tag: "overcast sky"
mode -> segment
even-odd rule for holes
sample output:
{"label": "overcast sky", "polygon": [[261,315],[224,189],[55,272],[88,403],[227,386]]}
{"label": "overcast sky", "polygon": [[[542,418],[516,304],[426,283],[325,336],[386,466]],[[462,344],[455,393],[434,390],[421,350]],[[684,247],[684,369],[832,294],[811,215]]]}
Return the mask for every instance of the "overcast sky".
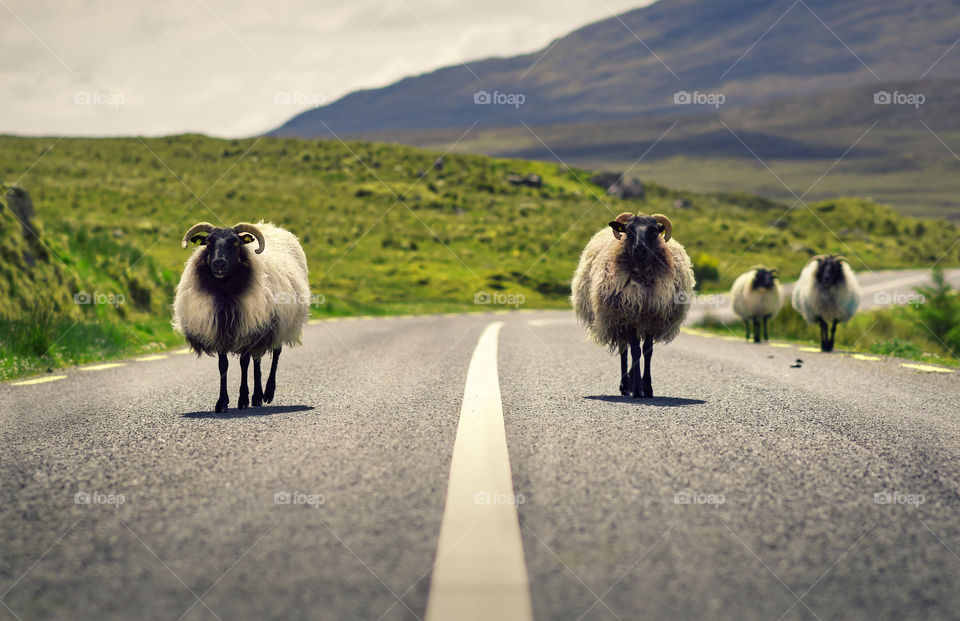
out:
{"label": "overcast sky", "polygon": [[114,0],[0,0],[0,133],[39,135],[159,135],[192,131],[218,136],[246,136],[268,131],[304,109],[332,101],[353,90],[386,85],[402,77],[469,60],[535,51],[579,26],[652,2],[648,0],[377,0],[336,1],[280,0],[249,2],[230,0],[172,0],[165,2]]}

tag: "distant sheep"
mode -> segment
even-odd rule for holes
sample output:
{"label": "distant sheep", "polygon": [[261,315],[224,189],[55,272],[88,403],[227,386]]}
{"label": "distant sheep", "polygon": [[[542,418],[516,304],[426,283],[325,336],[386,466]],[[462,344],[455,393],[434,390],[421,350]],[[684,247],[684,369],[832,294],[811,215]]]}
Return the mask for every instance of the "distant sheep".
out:
{"label": "distant sheep", "polygon": [[746,328],[746,339],[750,339],[752,322],[754,342],[761,343],[761,334],[760,330],[762,322],[762,340],[768,340],[768,329],[767,322],[778,313],[782,306],[783,301],[781,288],[778,279],[778,271],[764,266],[754,266],[735,280],[731,292],[733,311],[744,321]]}
{"label": "distant sheep", "polygon": [[[620,393],[638,398],[653,396],[650,366],[654,342],[668,343],[676,337],[692,300],[695,281],[691,262],[682,246],[672,238],[672,224],[665,215],[632,214],[628,212],[620,215],[608,225],[612,231],[601,230],[591,238],[581,255],[572,283],[571,302],[578,320],[586,327],[589,337],[599,344],[620,353],[621,363]],[[628,371],[627,347],[632,355],[632,365]],[[640,374],[641,340],[644,369]]]}
{"label": "distant sheep", "polygon": [[808,323],[819,325],[821,337],[821,350],[825,352],[833,351],[837,324],[849,321],[857,311],[860,299],[860,289],[855,274],[844,257],[835,255],[819,255],[812,258],[802,270],[792,294],[792,304]]}
{"label": "distant sheep", "polygon": [[[272,402],[275,392],[277,364],[283,346],[300,344],[302,328],[308,317],[310,295],[305,255],[296,237],[288,231],[268,223],[240,223],[231,228],[219,228],[203,221],[189,228],[180,245],[185,248],[189,242],[198,246],[188,261],[176,290],[173,324],[197,354],[219,355],[220,393],[215,412],[225,412],[229,402],[226,386],[229,354],[240,355],[241,379],[238,408],[245,409],[249,404],[247,371],[251,356],[254,360],[254,382],[253,407]],[[261,359],[267,351],[272,351],[272,363],[265,391],[261,386]],[[254,252],[248,245],[255,241],[259,244]]]}

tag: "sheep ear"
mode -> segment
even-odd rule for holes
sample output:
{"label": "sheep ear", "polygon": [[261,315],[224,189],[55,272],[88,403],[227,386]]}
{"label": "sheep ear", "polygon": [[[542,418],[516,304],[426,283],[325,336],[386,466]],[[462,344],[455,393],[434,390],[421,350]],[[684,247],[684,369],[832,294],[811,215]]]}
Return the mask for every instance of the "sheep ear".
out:
{"label": "sheep ear", "polygon": [[206,245],[206,239],[207,235],[204,233],[202,234],[198,234],[191,236],[189,240],[193,245],[197,246]]}
{"label": "sheep ear", "polygon": [[255,241],[255,237],[252,235],[248,233],[244,233],[239,236],[241,240],[244,244],[248,244],[254,241]]}
{"label": "sheep ear", "polygon": [[614,237],[619,240],[624,232],[625,232],[625,228],[623,223],[617,220],[615,220],[608,223],[613,232]]}

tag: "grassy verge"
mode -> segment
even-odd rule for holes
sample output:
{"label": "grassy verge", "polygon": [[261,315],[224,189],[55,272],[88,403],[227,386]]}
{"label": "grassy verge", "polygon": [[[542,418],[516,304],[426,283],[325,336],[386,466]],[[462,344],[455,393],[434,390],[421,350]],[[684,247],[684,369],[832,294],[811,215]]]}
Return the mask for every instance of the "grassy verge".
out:
{"label": "grassy verge", "polygon": [[183,339],[170,328],[168,320],[156,318],[124,322],[72,319],[41,311],[17,317],[0,318],[0,381],[22,376],[50,372],[54,369],[128,357],[165,350],[183,344]]}

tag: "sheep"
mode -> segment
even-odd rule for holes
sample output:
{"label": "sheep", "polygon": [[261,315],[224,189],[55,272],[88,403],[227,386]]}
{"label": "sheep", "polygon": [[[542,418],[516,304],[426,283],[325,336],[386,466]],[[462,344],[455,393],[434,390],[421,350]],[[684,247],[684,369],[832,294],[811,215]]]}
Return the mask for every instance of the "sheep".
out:
{"label": "sheep", "polygon": [[[608,224],[613,233],[605,228],[594,235],[583,250],[571,286],[571,302],[578,320],[586,329],[589,338],[613,352],[619,351],[621,361],[620,394],[636,398],[653,397],[650,367],[654,341],[668,343],[676,337],[691,304],[695,282],[691,261],[682,246],[672,238],[672,223],[662,214],[647,215],[625,212]],[[632,355],[632,365],[628,371],[627,347]],[[640,375],[641,339],[644,368]]]}
{"label": "sheep", "polygon": [[[172,323],[175,330],[184,335],[189,345],[198,354],[219,355],[220,393],[215,408],[216,413],[225,412],[229,403],[226,385],[229,354],[240,355],[241,383],[237,408],[244,409],[250,405],[247,372],[251,356],[254,361],[254,388],[252,403],[254,407],[272,403],[275,392],[278,361],[283,345],[300,345],[303,324],[307,322],[310,296],[306,258],[296,236],[279,227],[262,221],[255,224],[239,223],[231,228],[218,228],[204,221],[189,228],[180,245],[186,249],[188,242],[198,246],[188,260],[176,290]],[[265,391],[261,385],[261,359],[268,350],[272,352],[271,368]],[[259,244],[254,252],[247,246],[255,240]]]}
{"label": "sheep", "polygon": [[837,324],[849,321],[856,312],[860,299],[860,289],[855,275],[845,258],[837,255],[819,255],[812,258],[802,270],[792,294],[792,304],[808,323],[820,325],[821,351],[828,352],[833,351]]}
{"label": "sheep", "polygon": [[778,278],[778,270],[758,265],[741,275],[735,280],[731,290],[733,312],[744,320],[746,328],[746,339],[750,340],[751,326],[751,320],[753,325],[754,342],[761,342],[760,326],[762,321],[762,340],[768,340],[767,321],[778,313],[783,304],[781,287]]}

